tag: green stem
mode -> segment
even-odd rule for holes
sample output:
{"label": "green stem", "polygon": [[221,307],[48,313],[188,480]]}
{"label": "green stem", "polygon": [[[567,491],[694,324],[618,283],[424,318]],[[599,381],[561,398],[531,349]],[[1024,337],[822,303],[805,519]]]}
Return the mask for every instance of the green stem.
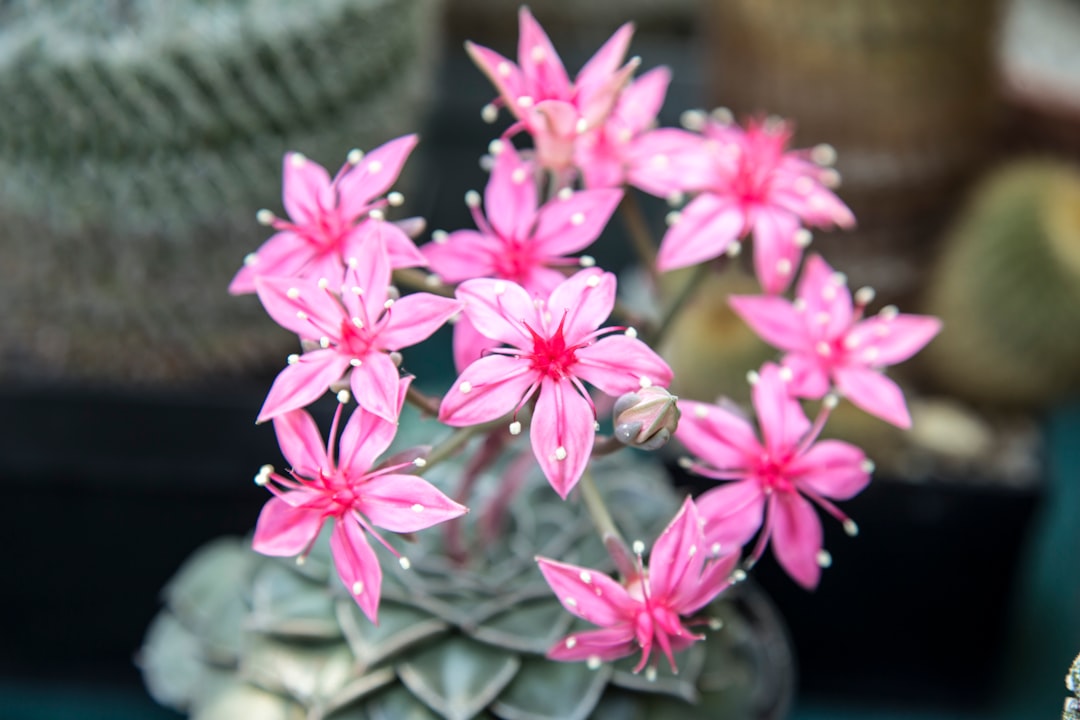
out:
{"label": "green stem", "polygon": [[430,280],[433,276],[414,268],[394,269],[393,276],[393,284],[414,290],[427,292],[450,298],[456,297],[453,288],[441,283],[434,283]]}
{"label": "green stem", "polygon": [[654,287],[659,288],[659,277],[656,267],[656,252],[648,223],[634,194],[628,191],[624,195],[619,207],[620,215],[629,234],[631,244],[638,256],[639,260],[646,270]]}
{"label": "green stem", "polygon": [[609,538],[614,538],[622,545],[626,545],[597,487],[590,471],[586,469],[578,484],[587,510],[602,540],[607,544]]}
{"label": "green stem", "polygon": [[690,276],[680,288],[676,296],[667,307],[661,320],[658,324],[655,333],[644,338],[647,343],[654,348],[659,346],[667,332],[671,330],[677,318],[703,281],[709,276],[712,270],[709,263],[702,263],[695,267]]}

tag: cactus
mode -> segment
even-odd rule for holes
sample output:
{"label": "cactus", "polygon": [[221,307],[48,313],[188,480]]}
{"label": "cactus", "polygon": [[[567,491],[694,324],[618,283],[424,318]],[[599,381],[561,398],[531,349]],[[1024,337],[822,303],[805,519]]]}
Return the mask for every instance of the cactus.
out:
{"label": "cactus", "polygon": [[368,148],[394,133],[417,128],[434,69],[438,0],[312,0],[201,0],[177,3],[160,0],[83,2],[18,0],[0,5],[0,90],[5,96],[5,112],[0,114],[0,216],[6,233],[0,247],[0,299],[9,316],[0,333],[0,376],[136,382],[186,381],[260,368],[293,350],[292,340],[255,319],[263,316],[257,302],[235,303],[221,290],[245,254],[267,237],[253,219],[256,210],[280,192],[281,157],[290,148],[333,166],[343,161],[343,148]]}
{"label": "cactus", "polygon": [[[552,718],[749,718],[782,716],[792,688],[790,659],[772,607],[748,584],[739,585],[707,609],[719,626],[678,658],[680,673],[674,676],[663,664],[653,680],[631,673],[632,659],[583,672],[580,664],[549,661],[543,655],[575,620],[563,611],[535,566],[534,553],[551,553],[587,564],[602,563],[606,553],[579,505],[560,502],[537,472],[510,507],[505,541],[476,543],[482,556],[456,567],[440,551],[441,533],[422,533],[409,551],[413,568],[404,570],[391,560],[383,565],[384,583],[378,626],[369,623],[333,574],[326,543],[318,544],[304,564],[254,555],[240,539],[222,539],[205,546],[190,559],[164,591],[166,606],[153,623],[139,658],[148,687],[160,702],[191,713],[198,720],[243,717],[249,720],[383,718]],[[650,464],[630,458],[629,462],[606,461],[595,469],[623,528],[642,537],[654,537],[677,502],[663,491],[667,478]],[[475,513],[467,533],[481,533],[482,513]],[[490,487],[506,480],[492,476],[485,478]]]}
{"label": "cactus", "polygon": [[941,316],[947,329],[919,358],[919,366],[939,388],[961,397],[993,404],[1036,406],[1080,388],[1080,252],[1080,172],[1075,167],[1049,161],[1027,161],[1005,166],[982,183],[944,241],[941,257],[930,278],[923,310]]}

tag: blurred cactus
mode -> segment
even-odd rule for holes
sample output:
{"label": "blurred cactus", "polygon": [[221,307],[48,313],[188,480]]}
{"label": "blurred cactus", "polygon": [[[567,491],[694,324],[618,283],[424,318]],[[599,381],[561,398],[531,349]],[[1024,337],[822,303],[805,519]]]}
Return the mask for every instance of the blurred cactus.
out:
{"label": "blurred cactus", "polygon": [[1080,169],[1051,161],[1027,161],[1005,166],[980,185],[946,238],[939,263],[932,272],[922,310],[942,317],[946,330],[917,358],[918,366],[940,390],[981,403],[1034,407],[1045,404],[1080,389]]}
{"label": "blurred cactus", "polygon": [[[153,697],[200,720],[322,719],[484,718],[568,720],[574,718],[772,718],[784,715],[794,682],[786,642],[771,605],[750,585],[738,585],[707,610],[722,625],[679,657],[680,674],[674,676],[663,662],[656,680],[631,673],[633,659],[589,669],[585,664],[547,661],[543,654],[568,630],[574,618],[563,610],[538,571],[533,557],[538,553],[555,555],[576,563],[605,565],[606,553],[579,504],[560,502],[538,474],[510,507],[508,532],[498,541],[475,542],[479,555],[464,566],[453,565],[440,550],[441,532],[422,533],[408,551],[413,568],[404,571],[391,559],[383,565],[384,583],[378,626],[369,623],[333,574],[325,535],[304,564],[254,555],[245,542],[229,538],[209,544],[193,556],[164,590],[166,607],[152,625],[138,660]],[[656,468],[634,460],[620,463],[613,458],[597,466],[597,478],[620,525],[634,537],[654,538],[676,507],[675,497],[661,493],[668,481]],[[474,512],[465,533],[482,533],[482,513]],[[504,484],[503,476],[485,478],[490,490]]]}
{"label": "blurred cactus", "polygon": [[371,146],[419,126],[436,61],[439,0],[314,0],[300,4],[286,0],[102,0],[17,0],[0,4],[0,89],[6,100],[0,119],[0,299],[9,318],[0,330],[0,377],[62,377],[119,381],[188,379],[258,366],[291,350],[286,337],[264,322],[257,302],[237,303],[221,291],[248,251],[267,237],[253,212],[280,193],[282,154],[291,148],[332,166],[342,162],[342,148]]}

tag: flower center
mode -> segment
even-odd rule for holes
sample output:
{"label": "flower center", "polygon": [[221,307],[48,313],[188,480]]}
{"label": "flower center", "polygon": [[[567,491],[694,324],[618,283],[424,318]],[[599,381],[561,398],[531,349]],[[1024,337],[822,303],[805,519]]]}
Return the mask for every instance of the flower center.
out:
{"label": "flower center", "polygon": [[496,255],[494,259],[495,272],[500,277],[520,284],[525,285],[532,271],[539,263],[529,244],[515,241],[507,244],[503,252]]}
{"label": "flower center", "polygon": [[776,458],[767,453],[763,453],[759,459],[756,470],[756,474],[763,488],[778,492],[794,492],[795,488],[788,477],[787,467],[789,463],[789,458]]}
{"label": "flower center", "polygon": [[532,352],[524,355],[531,363],[533,369],[544,376],[555,379],[560,379],[570,375],[570,368],[577,363],[575,351],[580,346],[568,346],[564,334],[565,314],[555,331],[548,337],[543,337],[527,324],[525,326],[532,337],[533,343]]}

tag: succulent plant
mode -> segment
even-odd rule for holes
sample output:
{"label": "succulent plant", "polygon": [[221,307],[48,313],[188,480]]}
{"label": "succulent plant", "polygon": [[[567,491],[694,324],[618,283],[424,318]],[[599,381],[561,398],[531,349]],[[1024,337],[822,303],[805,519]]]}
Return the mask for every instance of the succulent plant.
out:
{"label": "succulent plant", "polygon": [[930,276],[923,310],[939,315],[948,329],[919,359],[919,365],[937,386],[963,398],[1001,405],[1036,406],[1080,388],[1080,334],[1074,331],[1080,324],[1080,170],[1060,162],[1033,160],[1014,163],[998,170],[975,189],[970,202],[944,240],[941,258]]}
{"label": "succulent plant", "polygon": [[[410,570],[386,561],[378,626],[370,623],[334,576],[326,542],[318,543],[304,564],[257,556],[241,538],[218,539],[196,552],[164,590],[165,607],[152,624],[138,660],[153,697],[200,720],[242,717],[252,720],[461,719],[477,717],[522,720],[586,718],[762,718],[783,716],[794,680],[785,638],[771,604],[751,585],[741,582],[706,610],[713,621],[707,639],[678,656],[678,676],[662,665],[656,677],[632,674],[633,659],[593,667],[547,660],[543,655],[576,621],[561,608],[537,568],[533,557],[540,552],[587,564],[603,564],[606,553],[579,504],[561,502],[537,472],[507,509],[507,530],[497,541],[487,537],[487,518],[479,512],[463,530],[475,553],[465,564],[454,564],[441,549],[445,538],[438,532],[421,533],[409,550]],[[677,504],[663,473],[650,462],[631,457],[629,461],[607,460],[596,467],[597,478],[621,527],[643,538],[653,538]],[[482,480],[490,490],[504,478],[490,474]]]}

